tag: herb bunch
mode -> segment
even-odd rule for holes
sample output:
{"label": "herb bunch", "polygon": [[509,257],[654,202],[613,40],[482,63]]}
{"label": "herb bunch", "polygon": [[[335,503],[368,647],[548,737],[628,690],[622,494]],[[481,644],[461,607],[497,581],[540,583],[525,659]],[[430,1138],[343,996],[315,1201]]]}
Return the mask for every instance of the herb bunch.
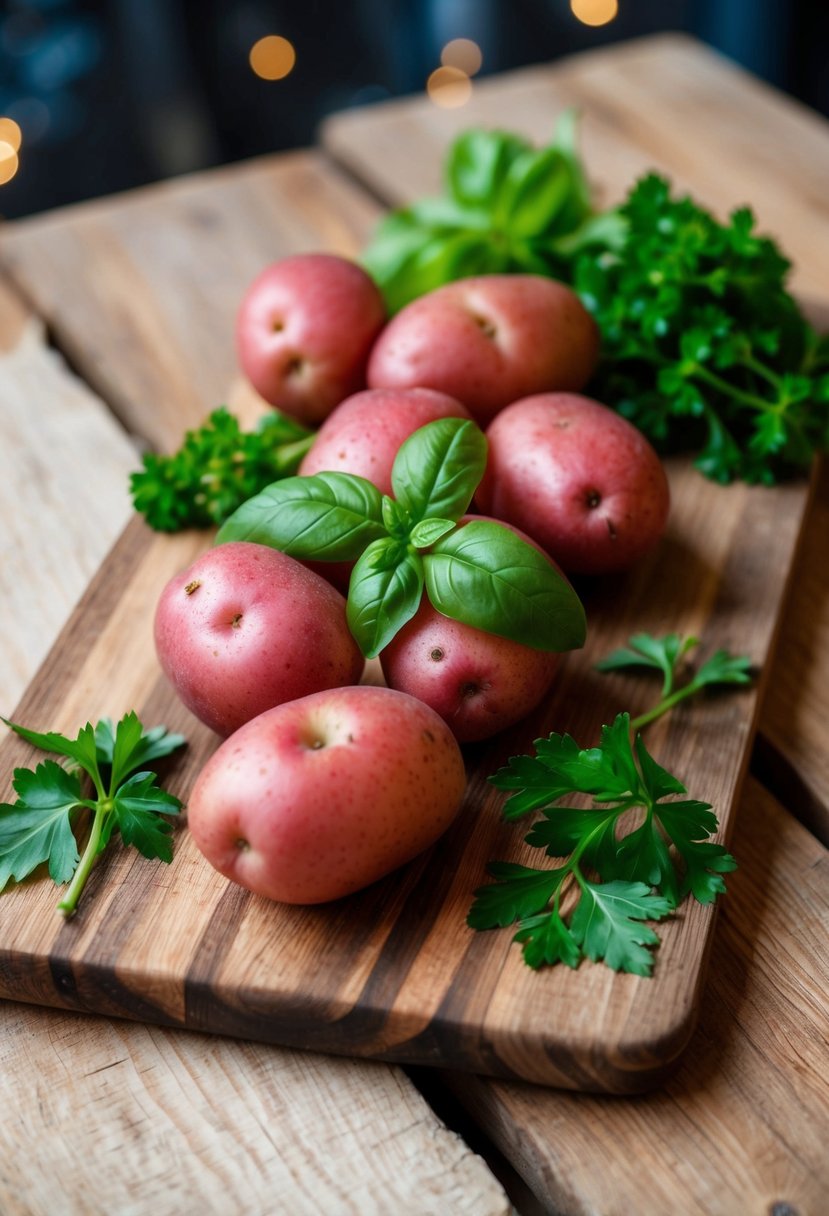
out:
{"label": "herb bunch", "polygon": [[532,273],[562,278],[574,253],[589,246],[616,247],[625,228],[615,211],[597,212],[576,145],[576,112],[570,109],[561,114],[551,143],[538,149],[516,134],[476,129],[465,131],[451,145],[444,167],[445,192],[441,197],[424,199],[384,217],[360,259],[382,290],[389,313],[394,313],[418,296],[458,278],[491,273]]}
{"label": "herb bunch", "polygon": [[628,231],[620,249],[581,253],[572,265],[571,280],[586,306],[594,314],[602,334],[602,361],[592,391],[630,419],[663,449],[695,449],[697,468],[722,484],[737,478],[768,484],[808,464],[814,452],[829,447],[829,339],[819,339],[785,287],[789,263],[773,240],[756,234],[752,210],[740,207],[723,224],[689,197],[674,197],[667,179],[651,173],[636,184],[619,211]]}
{"label": "herb bunch", "polygon": [[[172,861],[171,827],[166,817],[179,814],[181,801],[158,786],[156,774],[145,767],[184,745],[184,738],[159,726],[146,730],[135,713],[131,711],[115,725],[106,717],[93,726],[88,722],[73,739],[57,732],[40,733],[3,719],[12,730],[37,748],[62,756],[64,764],[48,759],[33,769],[17,768],[12,783],[18,796],[15,804],[0,804],[0,892],[11,880],[20,881],[43,863],[48,863],[49,874],[57,885],[72,882],[57,907],[67,918],[73,914],[94,863],[116,832],[145,857]],[[75,830],[84,811],[92,813],[85,845],[80,855]],[[91,785],[90,793],[85,792],[82,782],[85,775]]]}
{"label": "herb bunch", "polygon": [[487,463],[487,439],[470,420],[448,418],[434,421],[414,432],[399,448],[390,474],[395,497],[384,495],[367,479],[348,473],[328,472],[278,481],[242,505],[219,530],[218,541],[248,541],[269,545],[300,560],[355,561],[348,590],[347,619],[352,633],[366,658],[375,657],[416,613],[425,591],[432,605],[445,616],[541,650],[565,650],[583,645],[586,627],[584,609],[569,582],[534,547],[494,520],[475,520],[461,524]]}
{"label": "herb bunch", "polygon": [[204,426],[187,432],[179,450],[170,456],[146,452],[142,458],[142,469],[131,474],[130,485],[135,509],[145,516],[148,524],[157,531],[171,532],[220,524],[244,501],[278,478],[294,474],[314,438],[313,434],[295,421],[275,411],[262,417],[254,431],[243,432],[237,419],[223,406],[212,412]]}
{"label": "herb bunch", "polygon": [[[710,904],[725,890],[724,875],[737,867],[725,847],[709,840],[719,824],[710,804],[680,797],[687,789],[653,759],[638,734],[632,744],[629,714],[619,714],[611,725],[602,727],[600,746],[584,750],[568,735],[555,734],[535,742],[536,754],[514,757],[489,779],[498,789],[511,791],[502,813],[510,822],[533,812],[542,812],[524,840],[562,863],[552,868],[535,868],[507,862],[492,863],[487,870],[496,881],[478,889],[467,919],[472,928],[482,930],[518,923],[514,940],[521,943],[525,962],[533,968],[562,962],[575,969],[583,958],[604,962],[613,969],[649,976],[658,935],[646,922],[667,918],[689,892],[701,904]],[[576,794],[591,795],[592,806],[559,805],[559,800]],[[639,819],[636,827],[619,835],[619,820],[632,811]]]}

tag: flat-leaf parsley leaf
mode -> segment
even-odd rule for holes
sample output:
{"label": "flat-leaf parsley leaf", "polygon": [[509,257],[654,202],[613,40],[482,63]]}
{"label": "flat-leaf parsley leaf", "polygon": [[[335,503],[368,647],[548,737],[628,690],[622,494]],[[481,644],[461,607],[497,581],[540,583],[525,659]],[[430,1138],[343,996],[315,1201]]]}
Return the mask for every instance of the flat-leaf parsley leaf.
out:
{"label": "flat-leaf parsley leaf", "polygon": [[[517,923],[516,941],[522,943],[524,960],[533,968],[560,962],[576,968],[584,956],[619,970],[646,976],[651,973],[658,934],[646,923],[668,917],[688,892],[700,903],[711,903],[725,888],[723,876],[737,865],[723,846],[708,839],[717,829],[717,819],[710,804],[679,797],[687,792],[681,782],[653,759],[639,735],[632,744],[629,714],[619,714],[612,724],[602,727],[600,746],[583,750],[570,736],[554,734],[536,741],[536,755],[514,757],[489,780],[498,788],[509,792],[503,811],[508,820],[536,811],[542,812],[524,840],[564,863],[546,870],[502,861],[487,867],[494,882],[478,888],[467,919],[471,928],[483,930]],[[559,806],[559,799],[577,794],[592,796],[592,806]],[[632,811],[635,824],[620,835],[619,820]]]}
{"label": "flat-leaf parsley leaf", "polygon": [[[119,831],[125,844],[135,846],[145,857],[172,860],[171,827],[166,817],[180,813],[181,801],[158,786],[155,773],[143,770],[145,763],[166,756],[185,742],[182,736],[167,732],[163,725],[146,730],[134,712],[128,713],[114,726],[110,719],[103,719],[94,727],[88,722],[74,739],[56,732],[36,732],[2,718],[9,727],[32,745],[64,757],[65,765],[48,759],[33,769],[17,768],[12,783],[18,799],[12,804],[0,804],[0,892],[10,880],[21,881],[43,862],[48,863],[49,874],[58,885],[71,881],[68,891],[57,907],[66,917],[72,915],[97,855],[106,847],[114,831]],[[74,829],[81,811],[91,812],[91,822],[82,855],[79,851]],[[92,785],[89,796],[84,795],[81,773]]]}

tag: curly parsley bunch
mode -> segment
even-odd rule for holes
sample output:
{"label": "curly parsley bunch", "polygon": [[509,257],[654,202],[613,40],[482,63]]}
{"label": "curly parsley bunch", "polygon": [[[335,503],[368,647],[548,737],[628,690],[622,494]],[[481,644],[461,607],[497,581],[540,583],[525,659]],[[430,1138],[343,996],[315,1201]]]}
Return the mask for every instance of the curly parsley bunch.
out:
{"label": "curly parsley bunch", "polygon": [[755,234],[753,213],[746,207],[734,211],[725,225],[688,197],[672,198],[668,180],[653,173],[638,181],[620,211],[629,228],[621,250],[581,253],[572,270],[575,288],[598,322],[603,337],[603,358],[594,392],[630,419],[663,449],[691,448],[698,450],[697,465],[710,478],[725,483],[737,478],[770,484],[786,473],[805,467],[815,452],[829,447],[829,339],[818,337],[785,287],[789,263],[772,239]]}

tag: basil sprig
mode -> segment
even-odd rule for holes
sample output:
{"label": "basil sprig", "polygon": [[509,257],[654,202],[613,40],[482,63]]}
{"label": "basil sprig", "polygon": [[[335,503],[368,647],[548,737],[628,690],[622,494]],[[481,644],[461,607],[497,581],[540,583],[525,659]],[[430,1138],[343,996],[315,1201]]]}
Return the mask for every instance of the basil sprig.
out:
{"label": "basil sprig", "polygon": [[573,254],[588,246],[617,247],[624,238],[624,223],[616,211],[597,212],[575,142],[576,112],[569,109],[560,115],[552,142],[539,150],[515,134],[477,129],[466,130],[451,145],[444,168],[445,196],[424,199],[392,212],[382,220],[360,259],[382,290],[389,311],[393,313],[418,296],[455,279],[481,274],[520,272],[562,277]]}
{"label": "basil sprig", "polygon": [[435,608],[447,617],[540,650],[560,651],[582,646],[585,634],[585,611],[570,584],[537,549],[497,522],[479,519],[459,526],[486,466],[487,442],[481,430],[471,421],[448,417],[421,427],[400,446],[391,472],[395,497],[382,495],[370,482],[353,474],[329,472],[280,480],[242,505],[222,526],[217,542],[250,541],[266,544],[298,558],[331,561],[356,560],[349,586],[347,609],[348,624],[365,657],[375,657],[417,612],[424,590]]}

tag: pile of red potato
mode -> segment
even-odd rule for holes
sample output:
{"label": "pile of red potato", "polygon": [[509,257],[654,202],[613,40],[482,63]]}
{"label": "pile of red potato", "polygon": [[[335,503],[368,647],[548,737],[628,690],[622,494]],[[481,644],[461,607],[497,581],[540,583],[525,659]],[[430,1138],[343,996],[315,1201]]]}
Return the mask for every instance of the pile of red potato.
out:
{"label": "pile of red potato", "polygon": [[[213,548],[163,589],[155,620],[156,650],[165,673],[188,709],[226,739],[202,771],[189,799],[188,825],[205,857],[226,876],[269,898],[296,903],[319,903],[359,889],[412,858],[444,832],[463,800],[466,773],[458,742],[486,738],[526,715],[541,700],[553,680],[558,657],[441,616],[427,601],[379,656],[387,688],[359,685],[364,660],[348,629],[345,608],[348,568],[317,563],[307,566],[265,545],[234,541]],[[265,269],[247,291],[236,321],[240,368],[267,403],[320,430],[299,474],[332,470],[362,475],[389,496],[391,465],[402,442],[424,425],[444,417],[471,418],[486,430],[489,462],[473,506],[524,534],[567,574],[594,575],[624,570],[657,544],[666,526],[670,494],[661,461],[641,433],[612,409],[578,394],[595,369],[600,343],[595,323],[576,295],[561,283],[531,275],[496,275],[463,279],[422,296],[388,321],[377,286],[356,263],[326,253],[289,257]]]}

